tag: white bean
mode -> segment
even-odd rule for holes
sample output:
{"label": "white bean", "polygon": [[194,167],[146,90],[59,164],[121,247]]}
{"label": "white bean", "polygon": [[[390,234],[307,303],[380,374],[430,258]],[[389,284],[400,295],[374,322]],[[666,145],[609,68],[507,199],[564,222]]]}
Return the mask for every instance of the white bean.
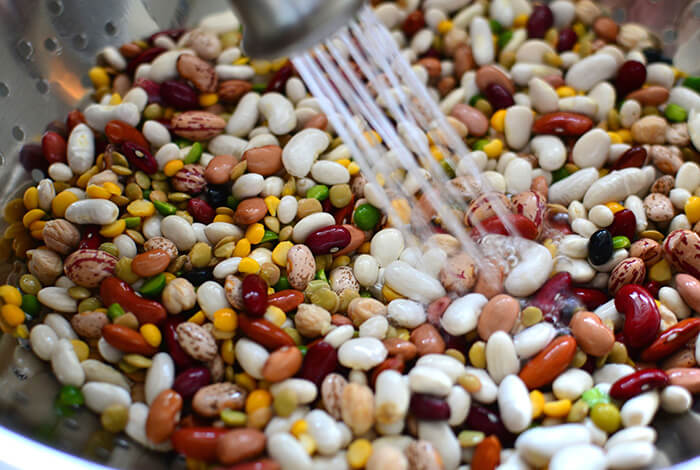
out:
{"label": "white bean", "polygon": [[611,143],[610,137],[604,130],[595,128],[587,132],[578,139],[575,144],[572,151],[573,160],[575,164],[582,168],[592,167],[597,168],[602,168],[607,159],[608,153]]}
{"label": "white bean", "polygon": [[471,39],[474,58],[475,62],[481,66],[490,64],[494,61],[495,53],[491,30],[488,20],[481,16],[476,16],[471,21],[469,35]]}
{"label": "white bean", "polygon": [[119,207],[111,201],[103,199],[86,199],[74,202],[68,207],[65,213],[65,218],[71,222],[82,225],[88,224],[105,225],[116,221],[119,214]]}
{"label": "white bean", "polygon": [[[366,254],[362,254],[355,259],[353,266],[353,274],[362,287],[367,287],[373,285],[377,282],[379,271],[379,265],[377,261],[373,256]],[[389,308],[391,313],[391,303]],[[397,322],[400,320],[393,320]]]}
{"label": "white bean", "polygon": [[489,374],[498,385],[508,374],[517,374],[520,368],[520,363],[512,339],[508,333],[501,331],[497,331],[492,334],[487,341],[485,350],[486,356],[486,363]]}
{"label": "white bean", "polygon": [[303,130],[292,137],[283,148],[282,157],[282,162],[286,171],[290,174],[297,177],[304,177],[308,175],[314,162],[320,153],[326,149],[330,143],[328,134],[318,129],[309,128]]}
{"label": "white bean", "polygon": [[486,297],[481,294],[472,293],[460,298],[451,303],[445,311],[440,320],[441,325],[450,335],[463,335],[475,329],[480,315],[481,311],[488,301]]}
{"label": "white bean", "polygon": [[582,169],[563,179],[558,181],[550,186],[548,196],[550,202],[560,204],[567,206],[573,201],[582,199],[592,184],[599,178],[599,174],[596,168]]}
{"label": "white bean", "polygon": [[[412,329],[417,327],[424,323],[426,318],[426,313],[424,308],[420,303],[406,299],[394,299],[388,305],[388,312],[387,317],[395,324],[400,327]],[[369,255],[360,255],[371,259],[376,265],[376,261]],[[357,270],[357,265],[359,258],[355,262],[355,273]],[[379,273],[377,268],[374,273]],[[364,285],[360,280],[360,285]],[[365,285],[371,285],[372,283]]]}
{"label": "white bean", "polygon": [[523,148],[529,140],[531,127],[534,117],[531,109],[524,106],[512,106],[507,109],[504,123],[506,140],[510,148],[518,150]]}
{"label": "white bean", "polygon": [[655,454],[655,447],[651,444],[647,442],[632,442],[624,446],[618,445],[609,450],[607,454],[607,468],[613,470],[618,470],[635,469],[643,467],[651,463]]}
{"label": "white bean", "polygon": [[88,359],[81,362],[81,367],[82,367],[86,377],[86,382],[103,382],[112,384],[118,386],[127,391],[130,391],[130,384],[124,375],[112,367],[99,360],[92,359]]}
{"label": "white bean", "polygon": [[137,255],[137,247],[133,239],[127,235],[122,234],[114,238],[113,242],[117,247],[119,255],[119,258],[127,257],[132,258]]}
{"label": "white bean", "polygon": [[632,426],[646,426],[651,422],[658,409],[660,401],[660,397],[658,391],[654,390],[636,396],[626,401],[620,410],[620,414],[623,426],[627,427]]}
{"label": "white bean", "polygon": [[145,393],[146,403],[150,405],[160,393],[164,390],[171,388],[174,382],[175,374],[175,365],[173,360],[169,354],[161,352],[153,356],[152,363],[147,372],[145,380]]}
{"label": "white bean", "polygon": [[611,56],[607,54],[594,54],[583,59],[571,67],[568,71],[565,78],[567,84],[577,90],[587,91],[594,87],[598,83],[613,77],[618,67],[616,60]]}
{"label": "white bean", "polygon": [[373,337],[381,340],[385,338],[389,326],[388,321],[384,316],[378,315],[370,318],[363,322],[358,329],[359,337]]}
{"label": "white bean", "polygon": [[33,352],[40,358],[45,361],[49,361],[57,344],[59,339],[57,335],[50,326],[43,324],[38,324],[31,329],[30,336],[30,344]]}
{"label": "white bean", "polygon": [[317,396],[317,388],[315,384],[308,380],[296,378],[291,378],[274,384],[270,386],[270,392],[274,398],[281,392],[285,390],[291,390],[296,396],[298,404],[307,404],[313,402]]}
{"label": "white bean", "polygon": [[258,108],[260,112],[267,120],[269,129],[276,135],[282,135],[288,133],[294,129],[296,125],[296,117],[292,103],[282,94],[274,92],[269,92],[264,94],[258,103]]}
{"label": "white bean", "polygon": [[67,144],[67,162],[72,171],[77,174],[83,173],[89,169],[93,164],[95,160],[95,152],[94,133],[86,124],[80,123],[74,127],[70,134]]}
{"label": "white bean", "polygon": [[654,428],[646,426],[631,426],[620,430],[613,434],[605,444],[605,449],[610,450],[616,446],[633,442],[643,442],[654,443],[657,438],[657,434]]}
{"label": "white bean", "polygon": [[328,343],[336,349],[349,340],[353,338],[354,334],[354,329],[352,325],[344,325],[333,328],[324,338],[324,341]]}
{"label": "white bean", "polygon": [[692,405],[693,401],[692,396],[686,388],[675,385],[671,385],[664,388],[660,395],[661,406],[666,412],[678,414],[687,412]]}
{"label": "white bean", "polygon": [[332,214],[324,212],[319,212],[308,215],[297,222],[293,229],[292,236],[292,240],[297,243],[301,243],[313,232],[321,228],[336,224]]}
{"label": "white bean", "polygon": [[197,300],[200,307],[208,318],[213,321],[214,313],[218,310],[230,307],[228,300],[227,300],[224,288],[217,281],[206,281],[197,288]]}
{"label": "white bean", "polygon": [[551,470],[606,470],[606,459],[605,455],[599,447],[591,444],[577,444],[579,445],[569,446],[557,451],[553,456],[547,467]]}
{"label": "white bean", "polygon": [[254,127],[259,117],[258,104],[261,98],[256,92],[249,92],[241,98],[229,120],[226,127],[226,133],[236,137],[242,137],[248,134]]}
{"label": "white bean", "polygon": [[483,369],[479,369],[471,367],[466,367],[466,373],[476,376],[479,380],[481,384],[481,388],[477,392],[473,392],[472,395],[477,402],[485,404],[491,404],[497,400],[498,387],[488,373]]}
{"label": "white bean", "polygon": [[585,391],[593,387],[593,377],[587,372],[580,369],[569,369],[557,377],[552,384],[552,388],[555,396],[559,399],[567,399],[574,401],[580,397]]}
{"label": "white bean", "polygon": [[441,456],[445,470],[455,470],[459,464],[461,459],[461,447],[454,433],[446,421],[418,421],[418,438],[430,442]]}
{"label": "white bean", "polygon": [[311,458],[299,441],[289,433],[285,432],[279,432],[268,437],[267,442],[267,450],[271,457],[279,462],[283,462],[282,470],[308,470],[312,467],[312,462]]}
{"label": "white bean", "polygon": [[340,346],[338,350],[338,359],[341,365],[349,368],[363,370],[368,370],[382,362],[386,357],[388,353],[383,343],[376,338],[368,337],[351,339],[347,341]]}
{"label": "white bean", "polygon": [[153,147],[159,148],[171,142],[171,137],[169,132],[165,126],[159,122],[154,120],[147,120],[143,125],[142,132],[144,136]]}
{"label": "white bean", "polygon": [[268,351],[257,343],[242,337],[236,342],[235,349],[235,356],[243,369],[246,372],[256,379],[262,379],[262,369],[269,356]]}
{"label": "white bean", "polygon": [[471,398],[468,392],[461,385],[454,385],[451,389],[446,399],[446,401],[450,409],[450,417],[447,423],[451,426],[458,426],[462,424],[466,418],[470,409],[471,403]]}
{"label": "white bean", "polygon": [[424,366],[439,370],[446,374],[450,378],[453,383],[456,382],[459,377],[463,375],[465,368],[463,364],[457,360],[449,356],[442,354],[428,354],[420,357],[416,363],[417,366]]}
{"label": "white bean", "polygon": [[149,440],[146,435],[146,421],[148,416],[149,410],[148,406],[143,403],[137,402],[130,405],[129,412],[129,419],[126,427],[125,432],[130,438],[149,449],[161,452],[166,452],[172,449],[171,441],[167,440],[161,444],[156,444]]}
{"label": "white bean", "polygon": [[99,352],[101,357],[106,361],[110,363],[115,364],[119,362],[123,356],[123,353],[111,345],[102,337],[98,341],[97,348]]}
{"label": "white bean", "polygon": [[249,80],[254,77],[255,73],[254,69],[248,65],[237,65],[219,64],[214,67],[217,75],[220,80],[229,80],[233,79],[242,80]]}
{"label": "white bean", "polygon": [[81,391],[84,397],[86,407],[92,411],[99,414],[103,412],[109,405],[118,404],[128,407],[131,405],[131,397],[129,392],[123,388],[110,383],[98,382],[89,382],[82,387]]}
{"label": "white bean", "polygon": [[[77,311],[78,307],[76,300],[69,296],[67,288],[59,287],[43,287],[37,294],[38,300],[44,305],[55,311],[65,313],[73,313]],[[76,338],[70,338],[73,339],[77,339],[77,335]]]}
{"label": "white bean", "polygon": [[402,261],[393,261],[384,269],[384,279],[387,285],[396,292],[412,300],[426,304],[444,295],[445,291],[441,283],[436,279]]}
{"label": "white bean", "polygon": [[401,421],[402,425],[410,403],[410,392],[408,383],[400,373],[394,370],[389,369],[381,372],[378,376],[375,385],[375,406],[378,423],[386,425]]}
{"label": "white bean", "polygon": [[530,358],[546,347],[556,335],[556,331],[551,323],[541,322],[525,329],[514,336],[513,341],[518,356],[522,359]]}
{"label": "white bean", "polygon": [[160,226],[160,230],[163,236],[173,242],[179,250],[187,251],[196,243],[196,237],[193,229],[190,223],[185,219],[176,215],[169,215],[162,219]]}
{"label": "white bean", "polygon": [[85,380],[85,374],[81,366],[72,344],[68,339],[59,339],[55,347],[51,359],[52,369],[57,380],[64,385],[69,385],[77,387],[81,387]]}
{"label": "white bean", "polygon": [[550,113],[558,110],[559,97],[553,87],[539,77],[533,77],[528,83],[530,97],[533,108],[540,113]]}
{"label": "white bean", "polygon": [[591,439],[590,433],[584,425],[580,424],[565,424],[554,426],[543,426],[530,429],[526,431],[517,438],[515,443],[515,447],[519,454],[530,464],[539,467],[545,466],[554,454],[561,449],[567,447],[579,444],[588,444]]}
{"label": "white bean", "polygon": [[141,114],[136,104],[129,102],[122,102],[121,104],[115,105],[91,104],[83,111],[87,125],[98,131],[103,132],[107,123],[113,120],[121,120],[132,126],[137,126],[141,118]]}
{"label": "white bean", "polygon": [[400,255],[404,248],[404,241],[403,236],[399,230],[394,228],[388,228],[377,232],[373,237],[370,243],[370,253],[379,264],[380,266],[385,267],[399,258]]}
{"label": "white bean", "polygon": [[342,165],[335,162],[322,160],[324,161],[318,161],[314,163],[311,169],[311,175],[316,182],[327,185],[332,185],[348,183],[350,179],[350,175],[347,169]]}
{"label": "white bean", "polygon": [[502,381],[498,390],[498,400],[500,415],[504,425],[510,432],[517,433],[524,431],[530,424],[532,420],[532,406],[527,388],[523,381],[516,375],[507,375]]}

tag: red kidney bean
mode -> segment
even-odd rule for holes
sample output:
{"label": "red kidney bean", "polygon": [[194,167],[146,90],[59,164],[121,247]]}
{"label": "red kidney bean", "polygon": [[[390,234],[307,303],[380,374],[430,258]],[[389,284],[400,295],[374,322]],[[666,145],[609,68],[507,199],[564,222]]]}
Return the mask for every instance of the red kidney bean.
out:
{"label": "red kidney bean", "polygon": [[177,109],[187,110],[196,109],[198,106],[198,101],[197,92],[187,84],[172,80],[170,81],[166,81],[161,84],[160,91],[164,103]]}
{"label": "red kidney bean", "polygon": [[275,350],[285,346],[296,346],[294,341],[284,330],[272,323],[262,318],[252,319],[245,315],[238,315],[238,324],[242,332],[252,340],[270,350]]}
{"label": "red kidney bean", "polygon": [[420,393],[415,393],[411,395],[410,406],[410,410],[415,417],[422,420],[434,421],[439,420],[448,420],[450,416],[450,410],[449,406],[445,400],[434,396]]}
{"label": "red kidney bean", "polygon": [[258,317],[262,316],[265,312],[268,300],[267,288],[268,288],[267,284],[260,276],[253,274],[249,274],[244,279],[242,283],[242,292],[243,302],[248,312],[252,315]]}
{"label": "red kidney bean", "polygon": [[158,163],[147,149],[133,142],[125,142],[122,146],[123,153],[130,163],[137,169],[143,171],[148,174],[155,174],[158,170]]}
{"label": "red kidney bean", "polygon": [[304,243],[311,250],[314,255],[322,255],[330,253],[335,253],[349,244],[351,240],[350,232],[346,228],[341,225],[333,225],[321,228],[314,231],[308,235]]}
{"label": "red kidney bean", "polygon": [[277,70],[271,78],[267,85],[265,92],[281,92],[285,86],[287,81],[293,74],[295,70],[291,61],[288,60],[281,68]]}
{"label": "red kidney bean", "polygon": [[78,110],[72,110],[67,114],[66,120],[67,132],[70,133],[74,127],[81,123],[86,123],[85,118],[82,112]]}
{"label": "red kidney bean", "polygon": [[122,325],[114,324],[105,324],[101,330],[102,336],[108,344],[125,353],[140,354],[146,356],[151,356],[158,352],[156,348],[147,343],[143,336],[137,331]]}
{"label": "red kidney bean", "polygon": [[286,289],[267,296],[268,305],[276,306],[286,312],[288,312],[295,309],[304,302],[304,295],[302,292],[292,289]]}
{"label": "red kidney bean", "polygon": [[[162,101],[160,90],[161,84],[157,82],[142,78],[138,78],[133,86],[142,88],[147,93],[148,97],[148,103],[161,103]],[[171,120],[167,120],[168,124]]]}
{"label": "red kidney bean", "polygon": [[60,135],[63,139],[67,139],[67,127],[66,123],[60,120],[54,120],[46,125],[45,132],[54,132]]}
{"label": "red kidney bean", "polygon": [[211,374],[208,368],[203,366],[201,367],[193,367],[185,370],[177,375],[173,383],[173,389],[185,399],[191,398],[201,388],[211,383]]}
{"label": "red kidney bean", "polygon": [[212,222],[216,214],[215,209],[210,206],[207,202],[202,199],[193,198],[188,201],[187,210],[193,217],[196,222],[199,222],[204,224],[208,224]]}
{"label": "red kidney bean", "polygon": [[669,384],[669,377],[664,371],[657,369],[644,369],[621,378],[614,383],[609,391],[609,395],[613,398],[621,400],[626,400],[649,390],[663,387]]}
{"label": "red kidney bean", "polygon": [[563,28],[559,33],[556,49],[559,53],[571,50],[574,46],[578,40],[578,37],[574,31],[570,28]]}
{"label": "red kidney bean", "polygon": [[67,144],[65,139],[59,134],[57,132],[49,131],[42,136],[41,147],[45,158],[49,164],[57,163],[58,162],[65,163],[66,161]]}
{"label": "red kidney bean", "polygon": [[318,341],[308,348],[304,358],[299,377],[315,383],[317,387],[320,387],[322,382],[327,375],[335,371],[338,365],[337,352],[333,346],[324,341]]}
{"label": "red kidney bean", "polygon": [[403,31],[406,36],[413,36],[417,32],[422,29],[425,25],[425,21],[423,12],[419,8],[410,13],[405,19],[401,27]]}
{"label": "red kidney bean", "polygon": [[465,428],[482,432],[486,435],[496,435],[503,444],[509,447],[514,440],[515,436],[506,429],[502,422],[498,413],[476,403],[472,403],[469,413],[464,423]]}
{"label": "red kidney bean", "polygon": [[661,287],[662,287],[660,283],[656,281],[650,280],[645,284],[643,285],[645,289],[647,289],[652,296],[656,298],[658,297],[658,294]]}
{"label": "red kidney bean", "polygon": [[370,378],[370,383],[371,387],[375,386],[377,378],[383,371],[388,370],[395,370],[400,373],[403,373],[405,368],[405,361],[403,356],[394,356],[386,359],[375,367],[372,371]]}
{"label": "red kidney bean", "polygon": [[345,206],[335,210],[334,216],[336,224],[341,225],[350,221],[350,220],[354,207],[355,196],[352,195],[349,203]]}
{"label": "red kidney bean", "polygon": [[122,144],[126,142],[132,142],[144,148],[150,148],[150,145],[139,130],[125,122],[120,120],[112,120],[107,123],[105,127],[105,134],[109,140],[110,143],[115,144]]}
{"label": "red kidney bean", "polygon": [[604,292],[600,290],[596,289],[576,287],[572,289],[572,293],[585,305],[587,309],[591,311],[608,301],[609,299],[608,295]]}
{"label": "red kidney bean", "polygon": [[111,276],[103,280],[100,286],[100,295],[104,304],[108,306],[114,303],[118,303],[126,311],[132,312],[138,319],[140,324],[149,323],[157,324],[163,321],[167,315],[165,309],[159,302],[143,298],[137,295],[129,284],[116,277]]}
{"label": "red kidney bean", "polygon": [[642,361],[655,362],[666,357],[680,349],[700,332],[700,318],[688,318],[681,321],[662,332],[656,340],[643,351],[640,356]]}
{"label": "red kidney bean", "polygon": [[552,277],[538,290],[530,301],[530,305],[540,308],[545,316],[550,315],[554,315],[558,318],[561,302],[566,298],[571,296],[571,286],[572,282],[571,275],[567,272],[560,272]]}
{"label": "red kidney bean", "polygon": [[490,83],[483,92],[486,98],[492,106],[494,110],[498,110],[507,108],[515,104],[512,94],[504,87],[497,83]]}
{"label": "red kidney bean", "polygon": [[647,151],[642,146],[634,146],[625,151],[618,159],[613,166],[612,170],[617,170],[634,167],[638,168],[642,167],[647,157]]}
{"label": "red kidney bean", "polygon": [[219,437],[231,430],[225,427],[221,428],[213,427],[190,427],[176,430],[172,435],[171,440],[175,450],[189,458],[207,461],[214,461],[218,458],[216,450]]}
{"label": "red kidney bean", "polygon": [[521,214],[507,214],[507,219],[513,227],[518,233],[516,234],[511,233],[504,225],[504,220],[498,215],[492,216],[482,220],[480,224],[473,228],[471,232],[472,237],[479,238],[487,233],[506,235],[518,235],[531,240],[536,240],[538,233],[538,229],[534,222]]}
{"label": "red kidney bean", "polygon": [[182,370],[196,365],[196,361],[183,350],[177,340],[176,326],[184,320],[182,318],[175,316],[169,316],[164,323],[163,333],[167,349],[175,364],[178,369]]}
{"label": "red kidney bean", "polygon": [[636,232],[636,219],[633,212],[628,209],[624,209],[615,213],[613,223],[606,229],[614,236],[626,236],[630,241],[634,240]]}
{"label": "red kidney bean", "polygon": [[622,287],[615,296],[615,306],[617,310],[625,316],[625,320],[623,330],[624,336],[628,344],[634,348],[642,348],[648,346],[656,338],[660,323],[660,313],[653,297],[640,285],[629,284]]}
{"label": "red kidney bean", "polygon": [[535,120],[533,124],[533,132],[539,134],[552,134],[560,136],[579,136],[591,129],[593,125],[592,120],[586,116],[581,114],[566,112],[554,112],[542,116]]}
{"label": "red kidney bean", "polygon": [[153,47],[145,50],[135,57],[128,62],[127,67],[127,72],[129,75],[133,75],[138,66],[144,63],[150,63],[158,56],[162,53],[167,51],[167,49],[160,47]]}
{"label": "red kidney bean", "polygon": [[184,34],[185,30],[184,28],[174,28],[172,29],[162,30],[157,32],[153,34],[148,38],[148,41],[151,45],[157,37],[165,35],[176,41]]}
{"label": "red kidney bean", "polygon": [[624,97],[629,93],[642,87],[646,80],[646,69],[645,65],[638,61],[632,60],[628,60],[622,64],[618,70],[617,77],[615,81],[615,85],[618,92],[618,96]]}
{"label": "red kidney bean", "polygon": [[41,144],[37,143],[27,143],[22,146],[19,155],[19,160],[25,170],[29,173],[36,169],[40,170],[45,174],[47,174],[49,163],[44,156]]}
{"label": "red kidney bean", "polygon": [[216,467],[212,470],[280,470],[281,468],[280,464],[276,461],[271,459],[262,459],[260,460],[252,461],[235,464],[231,466],[225,467]]}
{"label": "red kidney bean", "polygon": [[79,244],[79,249],[98,249],[104,240],[99,233],[102,227],[95,225],[83,225],[83,231],[80,243]]}
{"label": "red kidney bean", "polygon": [[539,4],[534,7],[533,11],[529,17],[526,25],[529,38],[544,38],[546,32],[552,27],[554,20],[551,9],[547,6],[542,4]]}

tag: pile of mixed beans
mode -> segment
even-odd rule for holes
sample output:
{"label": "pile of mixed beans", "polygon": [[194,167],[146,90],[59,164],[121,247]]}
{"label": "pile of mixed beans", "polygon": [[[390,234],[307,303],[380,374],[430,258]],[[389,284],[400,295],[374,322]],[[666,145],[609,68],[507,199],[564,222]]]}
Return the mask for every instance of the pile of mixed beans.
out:
{"label": "pile of mixed beans", "polygon": [[[638,468],[654,459],[656,432],[650,425],[657,411],[685,413],[700,390],[700,317],[700,153],[700,80],[673,67],[643,26],[616,23],[593,2],[556,0],[546,5],[517,0],[406,0],[374,3],[375,10],[472,152],[470,156],[495,190],[466,200],[469,209],[459,215],[489,256],[480,263],[461,252],[460,244],[433,219],[434,236],[411,248],[365,188],[367,180],[288,60],[260,61],[241,55],[239,22],[229,13],[205,18],[197,29],[169,31],[102,51],[90,73],[96,102],[49,125],[39,144],[25,145],[20,160],[48,175],[3,209],[9,226],[0,245],[4,259],[26,259],[26,269],[13,285],[0,286],[2,331],[28,341],[37,357],[49,362],[62,387],[56,404],[64,409],[83,406],[100,415],[101,425],[110,433],[122,432],[149,449],[181,453],[192,470],[219,466],[239,470],[355,469],[392,470]],[[495,199],[509,208],[511,221],[526,239],[503,244],[507,232],[492,208]],[[443,165],[456,188],[464,187],[466,172]],[[394,204],[410,219],[409,204]]]}

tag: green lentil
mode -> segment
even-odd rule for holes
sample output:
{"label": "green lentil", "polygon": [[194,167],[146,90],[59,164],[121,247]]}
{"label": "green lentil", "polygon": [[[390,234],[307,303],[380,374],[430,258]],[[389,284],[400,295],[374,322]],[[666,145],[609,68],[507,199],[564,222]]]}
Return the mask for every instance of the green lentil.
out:
{"label": "green lentil", "polygon": [[127,374],[131,374],[138,371],[138,368],[127,363],[122,360],[117,365],[121,371]]}
{"label": "green lentil", "polygon": [[203,151],[202,145],[198,142],[194,142],[191,147],[188,153],[184,159],[184,164],[190,164],[195,163],[199,161]]}
{"label": "green lentil", "polygon": [[141,233],[132,229],[127,229],[125,232],[128,236],[134,240],[134,242],[141,245],[145,243],[145,239]]}
{"label": "green lentil", "polygon": [[339,300],[338,295],[329,288],[322,288],[324,289],[319,289],[312,293],[309,297],[312,304],[320,306],[332,313],[336,311],[339,305]]}
{"label": "green lentil", "polygon": [[630,245],[630,240],[625,236],[616,236],[612,238],[613,244],[613,249],[616,250],[624,248],[628,248]]}
{"label": "green lentil", "polygon": [[562,60],[560,56],[553,52],[549,51],[544,54],[543,58],[545,62],[549,65],[553,67],[560,67],[562,63]]}
{"label": "green lentil", "polygon": [[146,281],[138,292],[146,296],[156,296],[160,294],[165,287],[166,281],[165,273],[161,273]]}
{"label": "green lentil", "polygon": [[351,301],[360,296],[359,292],[357,290],[349,289],[344,289],[339,296],[339,300],[338,311],[343,312],[347,312],[348,307]]}
{"label": "green lentil", "polygon": [[137,317],[133,313],[129,312],[120,316],[114,320],[114,324],[121,325],[135,330],[138,328],[139,324]]}
{"label": "green lentil", "polygon": [[240,176],[244,174],[247,169],[247,161],[244,160],[235,165],[232,169],[230,173],[230,180],[233,181],[237,180]]}
{"label": "green lentil", "polygon": [[267,85],[264,83],[256,83],[252,85],[252,91],[259,92],[257,93],[262,93],[266,91]]}
{"label": "green lentil", "polygon": [[207,266],[211,260],[212,256],[212,251],[211,246],[203,242],[197,242],[192,248],[189,254],[190,261],[195,268],[203,268]]}
{"label": "green lentil", "polygon": [[285,226],[285,227],[281,229],[278,235],[279,239],[280,242],[289,240],[292,236],[293,228],[292,226]]}
{"label": "green lentil", "polygon": [[654,106],[644,106],[642,110],[642,116],[649,116],[651,115],[656,116],[660,115],[660,113],[658,109]]}
{"label": "green lentil", "polygon": [[81,300],[89,298],[91,294],[89,289],[82,287],[78,286],[74,286],[68,289],[68,293],[70,297],[76,300]]}
{"label": "green lentil", "polygon": [[354,212],[353,219],[358,228],[362,230],[370,230],[377,225],[381,218],[381,212],[375,207],[368,203],[364,203],[357,207]]}
{"label": "green lentil", "polygon": [[143,190],[150,189],[151,185],[151,179],[149,175],[142,171],[137,171],[134,175],[134,180],[137,185]]}
{"label": "green lentil", "polygon": [[266,227],[275,234],[275,238],[280,229],[280,223],[278,219],[276,217],[267,215],[269,216],[264,216],[263,222]]}
{"label": "green lentil", "polygon": [[547,42],[552,45],[556,45],[556,44],[558,40],[558,33],[556,29],[552,28],[551,28],[545,33],[544,40]]}
{"label": "green lentil", "polygon": [[479,100],[481,99],[485,99],[484,95],[480,94],[477,94],[470,98],[469,103],[470,106],[474,107]]}
{"label": "green lentil", "polygon": [[40,291],[42,287],[40,281],[34,275],[30,274],[25,274],[20,277],[19,282],[19,286],[22,291],[27,294],[36,295]]}
{"label": "green lentil", "polygon": [[599,389],[595,387],[584,392],[581,397],[588,405],[591,408],[600,403],[610,403],[610,397]]}
{"label": "green lentil", "polygon": [[329,195],[329,188],[325,185],[315,185],[308,189],[305,197],[310,198],[316,199],[319,201],[323,201],[327,199]]}
{"label": "green lentil", "polygon": [[273,407],[277,415],[284,417],[290,416],[296,408],[298,404],[298,400],[295,392],[289,387],[282,389],[275,397],[273,401]]}
{"label": "green lentil", "polygon": [[42,307],[36,296],[31,294],[22,294],[22,300],[21,309],[26,313],[33,316],[38,315],[40,312]]}
{"label": "green lentil", "polygon": [[607,119],[608,127],[609,131],[615,131],[620,129],[621,123],[618,109],[612,108],[608,113]]}
{"label": "green lentil", "polygon": [[508,43],[512,38],[513,34],[513,30],[505,30],[499,35],[498,40],[498,44],[500,49],[503,49]]}
{"label": "green lentil", "polygon": [[152,198],[152,202],[159,213],[164,216],[173,215],[176,213],[177,209],[174,205],[166,202],[162,202],[158,200],[153,200]]}
{"label": "green lentil", "polygon": [[489,143],[488,139],[478,139],[473,143],[472,148],[475,150],[483,150],[484,147]]}
{"label": "green lentil", "polygon": [[485,437],[484,432],[476,431],[464,430],[459,433],[458,438],[459,443],[461,447],[474,447],[478,445]]}
{"label": "green lentil", "polygon": [[510,68],[516,61],[516,53],[513,51],[502,51],[499,55],[499,64],[506,68]]}
{"label": "green lentil", "polygon": [[115,267],[115,276],[124,281],[130,284],[136,282],[140,277],[134,273],[131,268],[132,258],[126,257],[120,258]]}
{"label": "green lentil", "polygon": [[110,405],[105,408],[100,417],[100,421],[103,428],[108,431],[114,433],[118,433],[124,430],[128,422],[128,408],[121,404],[116,403]]}
{"label": "green lentil", "polygon": [[276,292],[283,290],[288,289],[292,286],[289,283],[288,279],[285,275],[281,275],[278,281],[274,286],[275,291],[278,291]]}
{"label": "green lentil", "polygon": [[561,168],[553,172],[552,173],[553,182],[556,182],[570,176],[570,174],[568,170],[564,167]]}
{"label": "green lentil", "polygon": [[621,419],[619,409],[611,403],[599,403],[592,407],[590,416],[595,425],[599,428],[608,433],[612,433],[618,430],[621,424]]}
{"label": "green lentil", "polygon": [[619,342],[615,342],[612,349],[608,355],[608,362],[612,363],[623,364],[627,363],[629,356],[626,347],[623,343]]}
{"label": "green lentil", "polygon": [[132,229],[136,229],[140,227],[141,221],[140,217],[126,217],[128,218],[124,218],[126,225],[127,228]]}
{"label": "green lentil", "polygon": [[243,412],[230,409],[221,410],[220,417],[226,426],[231,427],[244,427],[247,422],[247,415]]}
{"label": "green lentil", "polygon": [[581,422],[588,415],[589,409],[588,403],[581,399],[579,399],[573,404],[567,417],[567,422]]}
{"label": "green lentil", "polygon": [[352,192],[351,188],[349,184],[339,184],[331,186],[329,193],[330,200],[333,207],[340,208],[347,206],[350,202],[352,198]]}
{"label": "green lentil", "polygon": [[157,120],[163,117],[163,111],[164,113],[163,107],[156,103],[151,103],[144,109],[143,114],[144,119],[149,120]]}
{"label": "green lentil", "polygon": [[473,344],[469,350],[468,355],[471,365],[475,367],[483,370],[486,366],[485,345],[485,341],[478,341]]}
{"label": "green lentil", "polygon": [[685,122],[687,118],[687,111],[682,107],[676,104],[668,104],[665,109],[665,115],[668,120],[674,122]]}
{"label": "green lentil", "polygon": [[492,33],[497,35],[501,33],[503,30],[503,26],[498,21],[494,19],[490,19],[489,22]]}
{"label": "green lentil", "polygon": [[190,195],[182,192],[172,192],[174,193],[169,193],[167,196],[169,201],[175,202],[176,203],[180,203],[188,201],[191,197]]}
{"label": "green lentil", "polygon": [[108,242],[107,242],[100,244],[101,245],[97,248],[100,250],[108,253],[116,257],[118,257],[119,253],[119,251],[117,247],[114,243]]}
{"label": "green lentil", "polygon": [[81,301],[78,306],[78,312],[94,311],[98,308],[102,307],[102,303],[98,298],[94,297],[90,297]]}
{"label": "green lentil", "polygon": [[174,214],[176,215],[183,218],[189,222],[190,224],[194,223],[194,219],[193,218],[187,211],[183,210],[179,210]]}
{"label": "green lentil", "polygon": [[571,362],[571,367],[575,368],[579,368],[583,366],[587,360],[587,356],[586,353],[579,349],[578,348]]}
{"label": "green lentil", "polygon": [[80,406],[84,404],[84,397],[82,393],[78,387],[68,385],[64,385],[60,390],[57,399],[57,403],[61,406]]}
{"label": "green lentil", "polygon": [[697,92],[700,93],[700,76],[687,76],[683,81],[682,85],[685,87],[692,89]]}
{"label": "green lentil", "polygon": [[271,230],[266,229],[264,233],[263,237],[260,242],[261,244],[275,240],[279,238],[277,233]]}
{"label": "green lentil", "polygon": [[481,111],[482,113],[488,117],[489,117],[493,114],[493,110],[492,106],[488,100],[484,99],[480,99],[475,103],[474,107]]}
{"label": "green lentil", "polygon": [[113,321],[115,320],[126,313],[119,303],[113,303],[108,307],[107,312],[108,317]]}
{"label": "green lentil", "polygon": [[543,312],[538,307],[532,306],[527,306],[522,312],[521,316],[523,324],[527,327],[532,326],[542,321],[543,317]]}
{"label": "green lentil", "polygon": [[296,345],[301,345],[303,344],[303,340],[300,334],[296,329],[290,327],[286,327],[282,329],[293,339]]}

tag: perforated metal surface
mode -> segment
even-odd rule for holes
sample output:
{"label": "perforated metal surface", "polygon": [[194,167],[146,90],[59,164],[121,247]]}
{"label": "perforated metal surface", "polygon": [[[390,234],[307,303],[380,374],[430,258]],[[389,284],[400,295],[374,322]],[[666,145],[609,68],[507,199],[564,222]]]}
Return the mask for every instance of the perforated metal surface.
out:
{"label": "perforated metal surface", "polygon": [[[18,163],[19,150],[26,142],[37,142],[47,123],[54,119],[63,119],[68,111],[80,103],[89,92],[87,74],[97,52],[107,45],[118,45],[128,40],[145,36],[161,29],[183,25],[193,25],[204,15],[227,8],[225,0],[119,0],[0,0],[0,205],[16,194],[32,179]],[[12,337],[0,337],[0,425],[64,450],[111,466],[125,468],[163,468],[184,467],[183,459],[149,452],[123,437],[114,438],[101,431],[96,416],[84,410],[71,417],[57,419],[52,405],[58,386],[48,366],[35,358],[25,345],[18,346]],[[674,56],[677,65],[690,73],[700,72],[700,0],[603,0],[616,20],[643,23],[655,32],[667,55]],[[658,420],[659,440],[657,444],[661,451],[653,465],[658,468],[700,455],[700,418],[696,412],[673,418],[661,413]],[[0,428],[0,469],[4,461],[17,468],[60,466],[64,468],[76,465],[75,461],[62,461],[32,440],[16,441],[17,437]],[[17,266],[0,266],[0,277],[17,276]],[[688,463],[687,467],[700,468],[700,462]]]}

